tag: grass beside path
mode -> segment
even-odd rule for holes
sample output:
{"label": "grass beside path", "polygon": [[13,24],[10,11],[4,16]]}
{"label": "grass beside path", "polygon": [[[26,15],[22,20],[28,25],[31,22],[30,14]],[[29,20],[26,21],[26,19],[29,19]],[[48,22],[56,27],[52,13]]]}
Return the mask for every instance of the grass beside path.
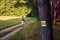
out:
{"label": "grass beside path", "polygon": [[53,29],[53,40],[60,40],[60,22],[56,22],[55,27]]}
{"label": "grass beside path", "polygon": [[[39,33],[40,31],[39,31],[39,26],[37,24],[39,24],[39,23],[34,23],[29,25],[23,29],[12,36],[11,37],[5,40],[29,40],[29,37],[30,37],[30,40],[40,40],[40,37],[39,34],[41,34]],[[58,26],[57,24],[56,29],[53,28],[53,40],[60,40],[60,26]],[[59,22],[60,23],[60,22]],[[60,25],[60,24],[59,25]],[[32,35],[32,36],[31,35]],[[31,36],[31,37],[30,36]]]}
{"label": "grass beside path", "polygon": [[10,26],[20,23],[20,22],[19,18],[14,18],[16,19],[12,19],[4,21],[0,20],[0,29],[3,29]]}
{"label": "grass beside path", "polygon": [[[0,30],[11,26],[17,24],[21,22],[21,19],[19,18],[14,18],[16,19],[11,19],[4,21],[0,20]],[[36,20],[36,18],[32,18],[28,17],[24,19],[26,20],[24,21],[32,20]]]}
{"label": "grass beside path", "polygon": [[5,39],[8,40],[30,40],[28,39],[33,40],[40,40],[40,36],[39,33],[40,35],[39,30],[39,23],[37,22],[33,22],[35,23],[32,23],[25,27],[15,34],[10,37],[11,38]]}

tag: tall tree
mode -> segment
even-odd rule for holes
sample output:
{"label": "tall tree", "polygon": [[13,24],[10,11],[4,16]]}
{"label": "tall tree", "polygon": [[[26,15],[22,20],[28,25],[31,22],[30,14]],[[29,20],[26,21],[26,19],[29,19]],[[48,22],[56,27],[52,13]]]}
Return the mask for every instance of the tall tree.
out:
{"label": "tall tree", "polygon": [[38,3],[39,15],[41,23],[41,29],[40,27],[41,36],[41,40],[54,40],[51,38],[53,38],[52,25],[51,19],[51,15],[50,11],[51,13],[50,6],[49,0],[38,0]]}

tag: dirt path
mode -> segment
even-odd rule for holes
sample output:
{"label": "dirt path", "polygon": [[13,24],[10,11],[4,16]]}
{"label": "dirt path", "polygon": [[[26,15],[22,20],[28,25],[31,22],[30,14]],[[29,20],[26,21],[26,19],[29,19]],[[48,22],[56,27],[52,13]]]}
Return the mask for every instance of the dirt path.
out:
{"label": "dirt path", "polygon": [[0,33],[2,33],[7,32],[7,31],[18,27],[22,25],[20,24],[14,26],[1,30],[0,29]]}
{"label": "dirt path", "polygon": [[[34,21],[31,20],[31,21],[26,22],[23,27],[18,28],[15,30],[11,32],[0,38],[0,40],[6,40],[4,39],[8,38],[19,31],[25,27],[26,26],[34,22]],[[9,27],[9,29],[10,29],[10,28]],[[7,29],[6,30],[7,32]],[[2,32],[2,31],[1,30],[1,32]]]}
{"label": "dirt path", "polygon": [[[17,24],[19,25],[15,25],[5,29],[1,30],[0,29],[0,33],[3,33],[15,28],[20,27],[18,26],[22,26],[22,24]],[[29,22],[31,21],[27,21],[26,23],[25,21],[25,24]]]}

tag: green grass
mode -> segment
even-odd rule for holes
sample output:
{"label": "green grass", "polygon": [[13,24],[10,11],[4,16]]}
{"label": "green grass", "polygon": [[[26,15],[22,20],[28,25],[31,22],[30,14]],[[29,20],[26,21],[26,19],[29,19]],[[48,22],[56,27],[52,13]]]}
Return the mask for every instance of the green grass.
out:
{"label": "green grass", "polygon": [[[24,28],[24,29],[21,30],[17,33],[11,37],[5,40],[29,40],[29,37],[31,36],[31,38],[30,38],[31,40],[40,40],[40,36],[39,36],[40,33],[39,32],[41,32],[39,31],[39,23],[33,23]],[[60,40],[60,29],[59,28],[60,28],[60,26],[56,26],[56,29],[53,29],[53,40]],[[60,24],[59,25],[60,25]],[[32,35],[32,36],[31,35]]]}
{"label": "green grass", "polygon": [[10,26],[15,24],[20,23],[20,22],[19,18],[15,18],[17,19],[12,19],[5,21],[0,20],[0,29],[3,29]]}
{"label": "green grass", "polygon": [[[20,23],[20,19],[19,18],[16,18],[16,19],[12,19],[5,22],[5,21],[1,21],[1,23],[4,23],[6,26],[4,26],[2,25],[2,28],[0,29],[6,28],[12,25],[17,24],[17,23]],[[18,28],[18,27],[16,27],[10,30],[0,33],[0,36],[2,36],[5,35],[6,33],[10,32]],[[33,20],[33,19],[35,20],[34,18],[25,18],[26,21],[28,21],[28,20]],[[9,23],[9,25],[7,25]],[[8,23],[6,24],[6,23]]]}
{"label": "green grass", "polygon": [[[33,23],[25,27],[21,30],[15,34],[10,37],[11,38],[9,38],[5,40],[28,40],[29,38],[32,40],[40,40],[40,36],[39,33],[40,35],[39,31],[40,33],[39,28],[39,23],[35,22],[36,23]],[[53,29],[53,40],[60,40],[60,26],[56,26],[56,29]],[[30,19],[29,17],[24,19],[26,20],[28,21],[29,20],[35,20],[36,18],[35,19],[31,18]],[[6,22],[4,21],[0,21],[0,23]],[[56,23],[59,25],[60,25],[60,22]],[[20,19],[19,19],[15,19],[18,20],[19,23]],[[14,20],[14,19],[13,18],[13,20]],[[2,24],[2,26],[3,26],[3,25]],[[31,38],[30,37],[31,35]]]}
{"label": "green grass", "polygon": [[28,20],[26,21],[31,20],[37,20],[37,18],[33,17],[28,17],[24,20]]}
{"label": "green grass", "polygon": [[5,39],[8,40],[30,40],[28,39],[35,40],[40,40],[40,38],[39,33],[40,35],[39,30],[39,23],[37,22],[33,22],[35,23],[30,24],[22,29],[18,32],[10,37],[11,38]]}
{"label": "green grass", "polygon": [[[20,23],[21,19],[19,18],[14,18],[16,19],[12,19],[4,21],[0,20],[0,30],[8,27],[16,24]],[[36,18],[32,18],[28,17],[24,19],[26,20],[24,21],[32,20],[36,20]]]}
{"label": "green grass", "polygon": [[60,40],[60,23],[59,25],[60,22],[56,23],[58,25],[54,26],[57,27],[53,29],[53,40]]}

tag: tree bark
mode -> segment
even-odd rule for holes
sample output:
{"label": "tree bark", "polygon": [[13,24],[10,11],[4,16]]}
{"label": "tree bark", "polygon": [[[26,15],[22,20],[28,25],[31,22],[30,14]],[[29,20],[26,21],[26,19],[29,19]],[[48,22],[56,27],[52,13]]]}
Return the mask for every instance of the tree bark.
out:
{"label": "tree bark", "polygon": [[38,0],[38,4],[39,16],[41,23],[40,34],[41,32],[41,40],[53,40],[53,35],[52,26],[51,17],[51,13],[49,0]]}

